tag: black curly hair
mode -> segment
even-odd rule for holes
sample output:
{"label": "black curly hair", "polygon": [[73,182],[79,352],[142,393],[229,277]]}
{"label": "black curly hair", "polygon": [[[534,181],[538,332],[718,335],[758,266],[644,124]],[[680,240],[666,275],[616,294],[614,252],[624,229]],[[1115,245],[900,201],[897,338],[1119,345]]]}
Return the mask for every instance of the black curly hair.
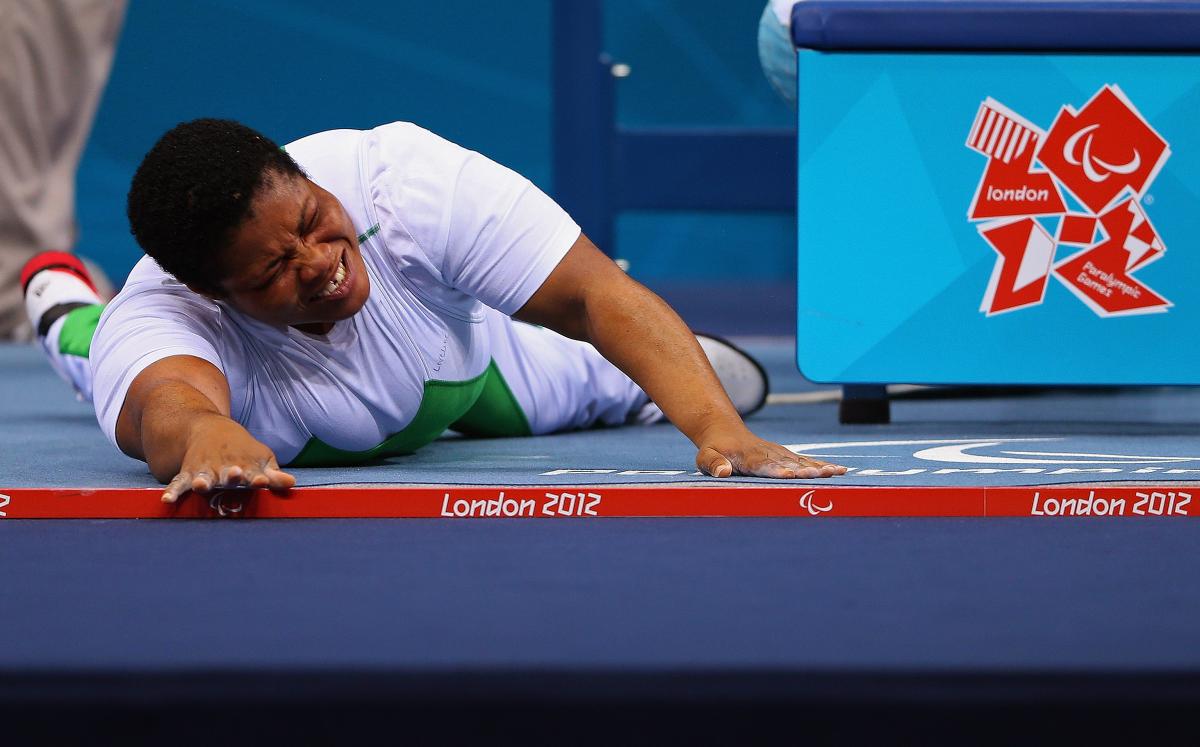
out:
{"label": "black curly hair", "polygon": [[217,296],[225,274],[222,254],[236,229],[247,218],[254,195],[273,177],[305,176],[303,170],[283,149],[257,131],[232,120],[199,119],[182,123],[165,133],[145,156],[133,178],[127,199],[127,213],[132,233],[143,250],[177,280]]}

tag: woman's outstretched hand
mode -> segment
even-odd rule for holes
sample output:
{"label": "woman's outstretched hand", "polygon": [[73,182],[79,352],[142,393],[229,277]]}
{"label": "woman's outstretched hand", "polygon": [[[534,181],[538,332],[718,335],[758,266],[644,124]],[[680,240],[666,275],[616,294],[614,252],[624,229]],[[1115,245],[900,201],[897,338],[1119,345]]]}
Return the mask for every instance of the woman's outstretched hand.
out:
{"label": "woman's outstretched hand", "polygon": [[835,465],[797,454],[781,445],[761,439],[748,430],[739,428],[740,431],[707,433],[700,439],[696,463],[701,471],[714,477],[720,478],[737,475],[784,479],[809,478],[824,478],[843,475],[847,472],[847,467]]}

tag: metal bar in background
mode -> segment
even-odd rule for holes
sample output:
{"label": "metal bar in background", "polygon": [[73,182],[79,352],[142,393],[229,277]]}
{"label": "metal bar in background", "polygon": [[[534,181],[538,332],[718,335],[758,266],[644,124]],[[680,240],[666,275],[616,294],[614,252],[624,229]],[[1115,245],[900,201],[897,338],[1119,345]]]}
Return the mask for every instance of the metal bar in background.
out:
{"label": "metal bar in background", "polygon": [[614,81],[609,60],[603,51],[603,23],[602,0],[556,0],[552,5],[552,87],[553,191],[556,199],[576,221],[595,244],[607,253],[612,254],[614,216],[611,199],[614,192],[612,174],[615,112],[614,103]]}
{"label": "metal bar in background", "polygon": [[794,211],[796,197],[796,131],[789,129],[703,128],[687,129],[626,129],[618,128],[616,182],[619,186],[615,199],[618,209],[667,210],[697,210]]}
{"label": "metal bar in background", "polygon": [[556,0],[552,5],[553,59],[553,156],[554,196],[602,250],[614,255],[616,215],[620,209],[673,210],[794,211],[796,190],[796,135],[793,129],[711,128],[619,128],[616,123],[615,88],[611,59],[603,51],[603,0]]}

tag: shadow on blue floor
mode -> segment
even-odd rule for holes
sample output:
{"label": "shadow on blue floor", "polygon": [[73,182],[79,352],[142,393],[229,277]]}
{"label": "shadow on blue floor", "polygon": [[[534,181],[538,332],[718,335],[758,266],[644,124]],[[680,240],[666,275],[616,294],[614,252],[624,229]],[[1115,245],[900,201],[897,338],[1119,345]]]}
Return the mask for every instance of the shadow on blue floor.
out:
{"label": "shadow on blue floor", "polygon": [[[1026,394],[994,397],[896,400],[891,426],[839,426],[834,402],[800,405],[770,405],[749,421],[759,435],[851,468],[851,472],[829,484],[898,486],[1071,484],[1120,481],[1188,483],[1200,481],[1200,392],[1194,389],[1151,388],[1112,390],[1032,390]],[[522,439],[472,440],[449,436],[415,454],[357,468],[295,470],[300,485],[355,484],[477,484],[481,485],[690,484],[712,481],[694,470],[694,449],[682,434],[666,424],[642,428],[605,429]],[[142,463],[120,454],[99,432],[91,406],[74,400],[67,386],[53,375],[38,349],[30,346],[0,346],[0,444],[5,458],[0,487],[149,487],[157,485]],[[794,367],[791,340],[755,338],[743,342],[767,367],[776,393],[825,389],[804,380]],[[720,484],[772,482],[753,478],[736,478]]]}

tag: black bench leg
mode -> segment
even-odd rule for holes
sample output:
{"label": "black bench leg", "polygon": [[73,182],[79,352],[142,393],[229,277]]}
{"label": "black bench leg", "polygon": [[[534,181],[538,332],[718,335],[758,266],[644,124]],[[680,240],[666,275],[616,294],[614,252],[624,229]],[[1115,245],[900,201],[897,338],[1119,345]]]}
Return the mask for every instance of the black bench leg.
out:
{"label": "black bench leg", "polygon": [[886,424],[890,422],[890,403],[885,385],[843,385],[842,390],[842,398],[839,409],[839,423],[844,424]]}

